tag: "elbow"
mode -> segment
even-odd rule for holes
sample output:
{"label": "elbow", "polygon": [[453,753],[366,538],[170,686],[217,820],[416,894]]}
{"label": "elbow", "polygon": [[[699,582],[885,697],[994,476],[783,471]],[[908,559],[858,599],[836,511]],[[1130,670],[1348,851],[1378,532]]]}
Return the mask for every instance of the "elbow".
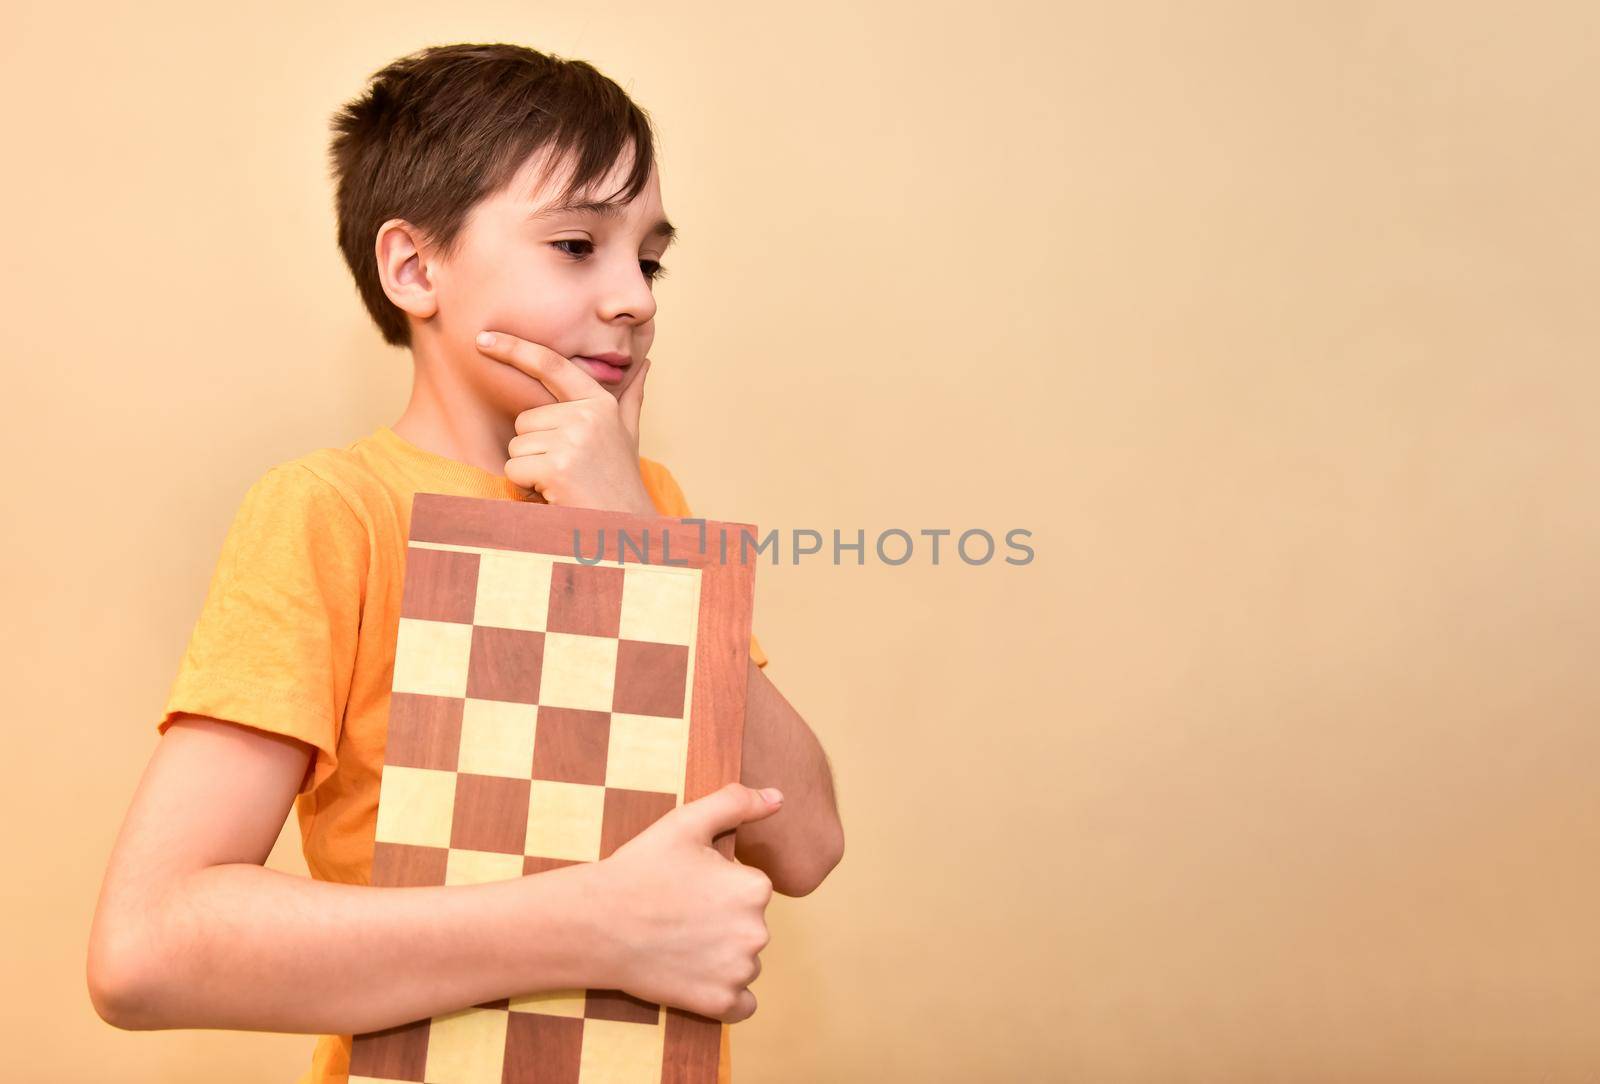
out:
{"label": "elbow", "polygon": [[797,872],[782,885],[774,884],[774,890],[792,897],[804,897],[815,891],[841,861],[844,853],[844,839],[842,827],[836,823],[826,842],[817,849],[813,860],[806,869]]}
{"label": "elbow", "polygon": [[90,952],[87,968],[87,987],[90,1001],[96,1013],[105,1023],[120,1029],[130,1030],[130,1007],[133,1001],[128,992],[129,986],[119,973],[112,972],[109,965]]}
{"label": "elbow", "polygon": [[142,951],[135,940],[125,937],[117,939],[97,931],[91,937],[86,962],[87,989],[92,1006],[99,1017],[111,1026],[125,1030],[150,1030],[161,1026],[151,1015],[152,1002],[147,985],[139,977],[150,972],[141,959]]}
{"label": "elbow", "polygon": [[129,1007],[132,1003],[126,992],[126,987],[102,971],[94,969],[92,965],[87,976],[89,997],[96,1014],[106,1023],[119,1029],[138,1030],[132,1026]]}

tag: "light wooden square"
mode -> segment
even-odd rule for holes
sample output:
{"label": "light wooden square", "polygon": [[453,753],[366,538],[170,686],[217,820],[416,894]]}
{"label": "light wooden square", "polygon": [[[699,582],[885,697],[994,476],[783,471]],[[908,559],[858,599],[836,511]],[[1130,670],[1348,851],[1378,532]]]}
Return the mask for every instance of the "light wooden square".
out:
{"label": "light wooden square", "polygon": [[462,623],[433,621],[403,617],[398,620],[393,691],[437,696],[462,697],[466,692],[472,643],[472,626]]}
{"label": "light wooden square", "polygon": [[700,569],[634,565],[625,572],[619,638],[685,645],[692,643],[698,624]]}
{"label": "light wooden square", "polygon": [[609,712],[612,706],[618,642],[613,638],[575,634],[545,633],[543,648],[543,660],[538,702],[546,705]]}
{"label": "light wooden square", "polygon": [[454,808],[456,774],[450,771],[385,764],[381,771],[380,796],[374,840],[381,842],[438,847],[449,847]]}
{"label": "light wooden square", "polygon": [[451,849],[447,855],[445,885],[477,884],[511,880],[523,876],[523,859],[521,855],[516,855],[466,849]]}
{"label": "light wooden square", "polygon": [[430,1084],[484,1084],[502,1079],[508,1020],[506,1011],[471,1008],[434,1017],[429,1029],[425,1075]]}
{"label": "light wooden square", "polygon": [[605,1082],[609,1084],[660,1084],[666,1029],[662,1026],[592,1018],[585,1021],[581,1046],[579,1082]]}
{"label": "light wooden square", "polygon": [[604,813],[605,788],[600,786],[533,779],[530,785],[529,816],[525,846],[526,855],[581,861],[598,861]]}
{"label": "light wooden square", "polygon": [[605,784],[610,787],[677,794],[681,800],[686,767],[688,736],[688,722],[682,719],[615,713],[611,716]]}
{"label": "light wooden square", "polygon": [[514,996],[509,999],[509,1008],[514,1011],[523,1011],[547,1015],[583,1018],[586,1006],[586,992],[582,990],[563,990]]}
{"label": "light wooden square", "polygon": [[525,779],[530,776],[535,742],[537,709],[534,705],[467,697],[463,705],[461,736],[458,758],[458,770],[464,773]]}
{"label": "light wooden square", "polygon": [[474,624],[543,632],[546,626],[551,579],[551,560],[544,555],[496,550],[482,551],[480,558]]}

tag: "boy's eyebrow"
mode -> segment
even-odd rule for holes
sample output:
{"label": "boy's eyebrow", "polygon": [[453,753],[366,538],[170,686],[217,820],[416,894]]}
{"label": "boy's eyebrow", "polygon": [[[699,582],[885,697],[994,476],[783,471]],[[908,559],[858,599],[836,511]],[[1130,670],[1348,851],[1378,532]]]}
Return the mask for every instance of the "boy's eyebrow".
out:
{"label": "boy's eyebrow", "polygon": [[[568,214],[585,215],[594,215],[605,218],[619,218],[624,212],[624,204],[587,200],[570,200],[537,209],[527,216],[528,221],[557,217]],[[646,236],[652,238],[664,238],[669,244],[677,238],[677,229],[664,217],[652,226]]]}

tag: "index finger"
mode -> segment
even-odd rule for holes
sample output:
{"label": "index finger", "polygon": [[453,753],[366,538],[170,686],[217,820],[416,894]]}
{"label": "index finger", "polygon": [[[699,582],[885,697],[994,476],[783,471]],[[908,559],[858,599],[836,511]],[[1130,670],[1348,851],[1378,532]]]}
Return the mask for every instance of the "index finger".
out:
{"label": "index finger", "polygon": [[551,349],[507,333],[484,331],[477,336],[476,345],[480,351],[498,360],[508,363],[541,382],[559,402],[609,395],[593,377],[566,357]]}

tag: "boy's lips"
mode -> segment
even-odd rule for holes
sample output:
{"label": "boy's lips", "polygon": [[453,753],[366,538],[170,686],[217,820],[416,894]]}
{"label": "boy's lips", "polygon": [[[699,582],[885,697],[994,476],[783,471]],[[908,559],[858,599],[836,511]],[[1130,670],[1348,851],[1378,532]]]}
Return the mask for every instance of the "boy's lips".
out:
{"label": "boy's lips", "polygon": [[621,382],[632,359],[625,355],[612,353],[593,356],[575,356],[571,359],[577,363],[599,382],[613,384]]}

